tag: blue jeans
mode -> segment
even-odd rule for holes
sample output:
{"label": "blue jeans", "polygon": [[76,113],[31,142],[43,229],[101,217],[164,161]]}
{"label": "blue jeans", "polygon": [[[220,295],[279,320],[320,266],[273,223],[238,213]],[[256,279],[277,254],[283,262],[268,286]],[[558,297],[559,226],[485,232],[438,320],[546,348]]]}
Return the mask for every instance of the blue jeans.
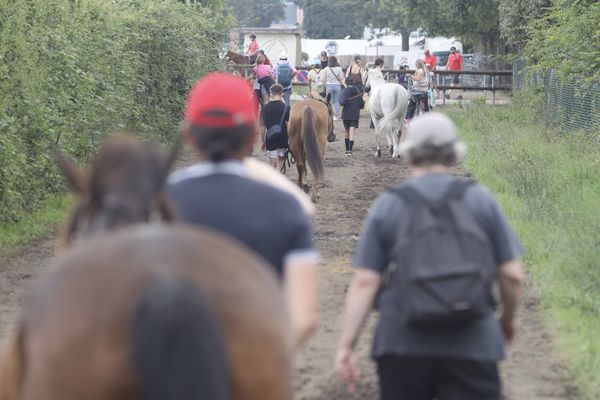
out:
{"label": "blue jeans", "polygon": [[341,84],[337,83],[328,83],[326,86],[326,93],[329,94],[331,93],[331,103],[333,104],[335,111],[335,112],[334,116],[339,117],[340,113],[340,108],[339,99],[341,92]]}
{"label": "blue jeans", "polygon": [[283,92],[283,98],[286,105],[290,106],[290,98],[292,93],[292,89],[291,87],[287,89],[284,89]]}

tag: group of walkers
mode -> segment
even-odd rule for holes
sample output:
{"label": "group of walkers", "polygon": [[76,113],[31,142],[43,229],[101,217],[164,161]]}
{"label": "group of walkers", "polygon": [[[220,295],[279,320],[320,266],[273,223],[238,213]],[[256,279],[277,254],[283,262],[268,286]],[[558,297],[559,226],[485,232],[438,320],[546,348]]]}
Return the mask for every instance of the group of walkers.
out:
{"label": "group of walkers", "polygon": [[[523,291],[522,248],[503,212],[488,189],[481,184],[451,175],[450,168],[463,159],[465,149],[451,120],[440,113],[429,113],[411,122],[401,149],[408,163],[412,177],[409,181],[389,188],[373,204],[363,225],[353,262],[357,269],[348,291],[335,364],[338,373],[351,391],[360,378],[355,350],[359,334],[374,303],[380,311],[371,354],[377,365],[382,399],[441,400],[500,399],[498,363],[504,356],[504,345],[512,343],[515,333],[515,314]],[[296,346],[300,346],[315,329],[318,319],[318,255],[315,249],[311,222],[295,199],[279,190],[249,178],[241,160],[249,154],[258,129],[256,108],[248,84],[243,79],[223,74],[213,74],[201,80],[191,92],[186,105],[184,136],[202,161],[174,173],[169,180],[169,193],[184,221],[218,230],[244,244],[268,261],[280,280],[287,301]],[[282,100],[282,85],[272,85],[272,102],[263,108],[262,119],[269,124],[290,111],[288,105]],[[340,95],[344,101],[361,93],[349,76],[346,80],[348,86]],[[501,317],[496,316],[492,287],[496,281],[500,285]]]}

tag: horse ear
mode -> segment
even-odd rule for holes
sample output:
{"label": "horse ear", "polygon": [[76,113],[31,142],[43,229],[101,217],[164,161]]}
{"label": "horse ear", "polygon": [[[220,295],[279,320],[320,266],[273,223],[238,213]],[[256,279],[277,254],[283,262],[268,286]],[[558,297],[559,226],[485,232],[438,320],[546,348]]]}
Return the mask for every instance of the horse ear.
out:
{"label": "horse ear", "polygon": [[328,93],[327,96],[327,102],[330,103],[331,101],[332,94],[330,93]]}
{"label": "horse ear", "polygon": [[166,180],[173,165],[177,159],[182,145],[182,141],[181,137],[178,137],[173,145],[171,149],[164,159],[162,167],[162,171],[160,179],[161,186]]}
{"label": "horse ear", "polygon": [[59,168],[66,179],[68,184],[73,191],[80,194],[84,191],[87,178],[87,173],[78,165],[72,160],[66,156],[61,152],[55,148],[54,153],[55,159]]}

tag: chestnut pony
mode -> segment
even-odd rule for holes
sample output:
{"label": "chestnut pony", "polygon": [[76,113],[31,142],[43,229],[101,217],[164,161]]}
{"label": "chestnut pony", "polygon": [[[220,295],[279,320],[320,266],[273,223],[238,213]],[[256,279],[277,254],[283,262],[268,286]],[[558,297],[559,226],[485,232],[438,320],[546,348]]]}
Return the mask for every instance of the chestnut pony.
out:
{"label": "chestnut pony", "polygon": [[224,59],[235,64],[248,65],[252,64],[251,63],[250,57],[247,56],[233,51],[232,50],[228,50],[225,55]]}
{"label": "chestnut pony", "polygon": [[72,244],[36,284],[22,306],[14,333],[9,338],[0,369],[0,399],[94,400],[202,398],[212,399],[269,400],[291,399],[291,348],[289,328],[278,283],[268,267],[258,257],[214,231],[167,224],[130,224],[147,221],[152,215],[173,218],[162,192],[168,169],[175,159],[174,152],[166,159],[147,146],[131,139],[117,138],[108,139],[101,149],[89,176],[62,157],[60,164],[80,199],[66,230],[66,243]]}
{"label": "chestnut pony", "polygon": [[298,185],[308,193],[310,188],[307,183],[307,173],[309,166],[313,176],[311,199],[316,202],[318,195],[318,183],[323,178],[324,172],[323,160],[328,135],[333,129],[333,110],[330,102],[331,94],[324,99],[307,98],[292,105],[290,112],[290,117],[288,125],[289,150],[295,158],[298,174]]}

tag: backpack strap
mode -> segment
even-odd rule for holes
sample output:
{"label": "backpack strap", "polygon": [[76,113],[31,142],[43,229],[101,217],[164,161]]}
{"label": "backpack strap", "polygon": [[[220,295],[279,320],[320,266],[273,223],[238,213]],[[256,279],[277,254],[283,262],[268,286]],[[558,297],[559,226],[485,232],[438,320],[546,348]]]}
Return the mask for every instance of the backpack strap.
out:
{"label": "backpack strap", "polygon": [[413,205],[424,202],[426,200],[418,192],[417,190],[410,185],[406,184],[400,184],[388,188],[386,190],[399,196],[409,205]]}
{"label": "backpack strap", "polygon": [[393,186],[387,189],[390,192],[398,195],[409,205],[426,204],[434,211],[438,211],[447,204],[448,200],[460,200],[463,196],[467,189],[475,183],[475,180],[464,178],[455,178],[447,190],[446,194],[436,201],[429,200],[420,194],[412,185],[404,184]]}

